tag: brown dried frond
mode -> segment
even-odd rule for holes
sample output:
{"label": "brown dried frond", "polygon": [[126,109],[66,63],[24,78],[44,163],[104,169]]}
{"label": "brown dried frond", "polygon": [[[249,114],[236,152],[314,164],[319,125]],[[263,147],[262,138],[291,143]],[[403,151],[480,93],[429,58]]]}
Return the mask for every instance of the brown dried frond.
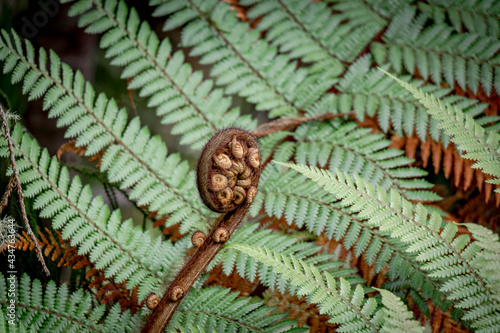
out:
{"label": "brown dried frond", "polygon": [[399,137],[395,135],[391,137],[392,143],[390,147],[393,148],[404,149],[407,157],[416,159],[415,167],[420,163],[424,168],[427,167],[430,158],[436,174],[440,172],[441,167],[446,178],[450,179],[453,187],[458,190],[459,188],[467,191],[476,187],[485,193],[484,199],[487,203],[493,196],[496,205],[500,205],[500,193],[494,193],[495,187],[491,184],[484,181],[488,179],[492,179],[490,175],[484,174],[481,170],[472,168],[474,161],[462,158],[456,149],[455,145],[451,143],[445,148],[441,142],[437,142],[433,140],[429,136],[424,143],[417,136],[409,137]]}
{"label": "brown dried frond", "polygon": [[[62,154],[68,152],[73,153],[79,156],[83,157],[86,151],[86,146],[78,147],[76,147],[76,140],[72,139],[61,145],[56,154],[57,157],[60,162]],[[101,150],[101,151],[88,158],[88,162],[93,162],[97,161],[96,167],[99,167],[100,163],[100,159],[102,158],[104,154],[104,150]]]}

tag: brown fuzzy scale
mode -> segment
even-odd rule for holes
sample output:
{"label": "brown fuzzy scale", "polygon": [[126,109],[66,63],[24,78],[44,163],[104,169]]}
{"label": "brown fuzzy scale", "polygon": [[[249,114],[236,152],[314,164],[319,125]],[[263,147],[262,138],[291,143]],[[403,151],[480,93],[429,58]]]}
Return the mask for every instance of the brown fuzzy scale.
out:
{"label": "brown fuzzy scale", "polygon": [[193,246],[198,247],[200,247],[204,242],[206,238],[206,236],[201,231],[197,231],[192,235],[191,239]]}

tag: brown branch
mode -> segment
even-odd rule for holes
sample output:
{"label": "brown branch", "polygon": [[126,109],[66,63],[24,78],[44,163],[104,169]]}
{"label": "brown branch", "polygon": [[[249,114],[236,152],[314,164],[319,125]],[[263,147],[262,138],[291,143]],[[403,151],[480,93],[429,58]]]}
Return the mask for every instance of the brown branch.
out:
{"label": "brown branch", "polygon": [[321,120],[334,119],[339,117],[348,116],[354,114],[352,111],[347,113],[340,113],[336,114],[332,113],[326,113],[308,117],[292,117],[280,118],[276,120],[261,125],[254,130],[252,134],[257,137],[261,137],[266,136],[274,132],[291,129],[296,127],[303,123],[310,121],[319,119]]}
{"label": "brown branch", "polygon": [[152,314],[150,315],[142,333],[157,333],[164,332],[166,326],[185,295],[234,232],[247,212],[256,193],[256,189],[262,168],[260,161],[260,153],[254,137],[248,132],[238,129],[228,129],[219,132],[209,141],[203,150],[198,163],[197,173],[198,177],[198,187],[202,199],[209,208],[215,211],[223,213],[217,220],[213,229],[206,239],[197,231],[192,238],[193,245],[199,246],[197,250],[177,275],[169,287]]}
{"label": "brown branch", "polygon": [[0,115],[2,119],[2,123],[4,130],[4,135],[8,143],[8,145],[12,167],[13,172],[12,176],[14,180],[17,191],[19,198],[19,202],[21,209],[21,213],[25,227],[29,236],[30,236],[35,244],[38,259],[41,263],[44,271],[47,276],[50,276],[50,273],[45,263],[43,256],[42,251],[37,239],[32,230],[29,223],[24,202],[24,196],[19,178],[18,172],[16,166],[16,161],[15,157],[14,150],[6,117],[5,112],[2,106],[0,104]]}
{"label": "brown branch", "polygon": [[9,198],[13,189],[15,185],[15,181],[13,176],[11,176],[9,182],[5,191],[2,197],[2,199],[0,203],[0,214],[7,205],[8,203]]}

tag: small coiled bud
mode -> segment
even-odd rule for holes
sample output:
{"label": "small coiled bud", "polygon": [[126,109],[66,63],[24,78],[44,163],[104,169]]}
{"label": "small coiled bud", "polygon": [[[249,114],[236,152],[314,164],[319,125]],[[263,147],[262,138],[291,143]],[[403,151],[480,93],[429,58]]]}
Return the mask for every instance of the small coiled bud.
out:
{"label": "small coiled bud", "polygon": [[235,186],[234,188],[234,192],[235,196],[234,201],[237,205],[241,204],[245,199],[246,198],[246,194],[245,189],[239,186]]}
{"label": "small coiled bud", "polygon": [[257,188],[253,186],[252,186],[248,189],[246,199],[249,202],[247,203],[252,203],[253,200],[256,195],[257,191]]}
{"label": "small coiled bud", "polygon": [[214,161],[217,166],[223,169],[228,169],[232,166],[232,162],[229,156],[223,153],[222,153],[214,156]]}
{"label": "small coiled bud", "polygon": [[218,227],[214,233],[213,237],[214,241],[218,243],[225,242],[229,239],[229,233],[227,229],[223,227]]}
{"label": "small coiled bud", "polygon": [[252,167],[257,168],[260,166],[260,157],[259,150],[255,148],[250,148],[248,152],[248,159],[249,163]]}
{"label": "small coiled bud", "polygon": [[237,181],[237,185],[243,187],[247,187],[251,185],[251,183],[252,183],[250,178],[246,178],[248,179],[240,179]]}
{"label": "small coiled bud", "polygon": [[227,187],[221,191],[217,193],[217,198],[222,205],[225,206],[230,203],[232,202],[234,193],[233,192],[229,187]]}
{"label": "small coiled bud", "polygon": [[211,187],[210,187],[213,191],[217,192],[221,191],[227,187],[228,180],[224,175],[218,174],[214,174],[211,179]]}
{"label": "small coiled bud", "polygon": [[197,231],[192,235],[191,240],[194,247],[201,247],[203,244],[206,238],[206,236],[201,231]]}
{"label": "small coiled bud", "polygon": [[160,301],[160,298],[155,294],[153,293],[149,295],[146,301],[146,306],[147,304],[148,309],[153,310],[157,307]]}
{"label": "small coiled bud", "polygon": [[176,301],[183,297],[185,292],[183,287],[181,285],[177,285],[171,289],[169,296],[170,300],[175,302]]}
{"label": "small coiled bud", "polygon": [[238,159],[241,159],[244,155],[244,149],[242,143],[239,141],[238,141],[236,136],[233,136],[231,143],[231,151],[234,157]]}

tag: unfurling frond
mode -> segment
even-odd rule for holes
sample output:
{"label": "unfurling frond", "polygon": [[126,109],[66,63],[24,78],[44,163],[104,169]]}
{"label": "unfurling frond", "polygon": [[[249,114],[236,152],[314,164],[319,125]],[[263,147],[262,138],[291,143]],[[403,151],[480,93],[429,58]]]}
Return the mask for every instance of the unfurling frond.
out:
{"label": "unfurling frond", "polygon": [[[36,141],[23,131],[20,125],[16,125],[12,137],[18,162],[19,177],[27,197],[35,197],[34,208],[40,211],[40,217],[52,219],[52,228],[61,230],[63,239],[71,239],[71,245],[78,248],[78,254],[88,254],[89,259],[97,269],[104,269],[107,277],[114,277],[115,282],[127,281],[128,290],[139,285],[139,300],[144,299],[148,294],[158,288],[182,253],[178,248],[185,248],[186,241],[173,245],[168,241],[163,241],[160,236],[153,240],[151,235],[134,226],[132,219],[122,221],[120,210],[111,211],[100,196],[93,197],[90,185],[83,185],[78,175],[71,180],[67,168],[61,166],[56,157],[51,157],[46,149],[42,150]],[[1,138],[1,153],[5,156],[5,139]]]}

